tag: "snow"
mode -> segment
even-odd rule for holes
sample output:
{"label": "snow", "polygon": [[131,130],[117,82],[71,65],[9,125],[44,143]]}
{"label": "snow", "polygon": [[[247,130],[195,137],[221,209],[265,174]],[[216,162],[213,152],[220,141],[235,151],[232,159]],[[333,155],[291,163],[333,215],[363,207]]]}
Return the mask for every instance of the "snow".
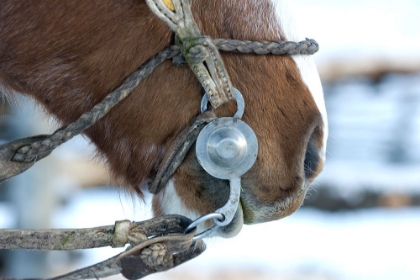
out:
{"label": "snow", "polygon": [[[305,272],[314,277],[318,275],[333,275],[335,279],[354,279],[363,280],[380,279],[385,280],[398,279],[413,280],[419,278],[418,257],[420,250],[420,207],[394,210],[380,209],[333,214],[311,210],[301,209],[291,216],[279,221],[252,226],[246,226],[236,238],[225,240],[214,238],[207,241],[208,249],[198,258],[170,272],[153,276],[148,279],[171,279],[177,275],[194,275],[195,279],[208,279],[203,277],[217,271],[246,271],[250,269],[268,274],[269,279],[277,279],[276,275],[296,275]],[[149,216],[137,214],[147,212],[142,205],[114,190],[109,189],[81,192],[72,197],[67,206],[56,213],[53,223],[53,227],[91,227],[109,224],[113,224],[115,220],[127,219],[141,220]],[[72,267],[78,268],[98,262],[119,253],[121,249],[103,248],[83,251],[83,258]],[[51,260],[54,267],[62,268],[59,257],[63,252],[52,254]],[[6,206],[0,204],[0,217],[6,217],[10,212]],[[0,227],[8,226],[1,220]],[[316,279],[314,278],[294,278],[298,279]]]}
{"label": "snow", "polygon": [[233,259],[235,264],[261,266],[284,273],[292,269],[308,265],[322,268],[341,275],[346,279],[394,279],[397,274],[403,279],[415,279],[418,275],[417,260],[414,253],[420,249],[420,245],[417,241],[420,231],[420,209],[414,210],[386,211],[386,210],[367,211],[337,215],[301,210],[288,219],[255,227],[248,227],[234,240],[224,241],[222,246],[209,249],[209,253],[195,263],[205,264],[210,267],[216,264],[229,266]]}
{"label": "snow", "polygon": [[17,218],[15,213],[13,205],[11,203],[7,203],[3,202],[1,203],[0,204],[0,228],[9,228],[13,226],[14,222]]}
{"label": "snow", "polygon": [[409,76],[395,75],[389,77],[379,85],[375,87],[363,80],[350,81],[344,82],[327,90],[326,102],[329,119],[330,133],[327,150],[327,159],[325,167],[315,184],[326,184],[337,187],[344,192],[358,191],[362,188],[403,193],[420,193],[420,74],[407,75]]}
{"label": "snow", "polygon": [[[252,226],[246,226],[236,238],[226,240],[214,238],[207,241],[208,248],[205,253],[198,258],[168,273],[160,274],[148,279],[170,279],[171,275],[181,275],[185,273],[197,275],[210,273],[216,269],[224,271],[245,270],[251,268],[275,275],[290,275],[309,269],[312,273],[321,272],[334,275],[335,279],[381,279],[385,280],[398,279],[419,279],[418,256],[420,249],[420,208],[404,208],[396,210],[383,209],[367,210],[335,214],[311,210],[301,209],[291,216],[279,221]],[[113,224],[115,220],[128,218],[143,219],[150,215],[137,215],[146,212],[144,207],[114,190],[82,192],[73,197],[66,207],[57,213],[53,225],[55,227],[90,227],[109,224]],[[86,251],[82,260],[78,263],[77,267],[85,266],[105,259],[120,252],[122,250],[105,248]]]}
{"label": "snow", "polygon": [[317,57],[321,61],[334,58],[349,56],[380,56],[399,55],[407,57],[420,55],[420,30],[418,26],[418,16],[420,9],[420,2],[416,0],[400,0],[397,5],[395,1],[371,0],[367,1],[361,0],[347,1],[325,0],[294,0],[294,6],[304,14],[301,24],[308,35],[306,36],[317,40],[320,44],[321,49]]}

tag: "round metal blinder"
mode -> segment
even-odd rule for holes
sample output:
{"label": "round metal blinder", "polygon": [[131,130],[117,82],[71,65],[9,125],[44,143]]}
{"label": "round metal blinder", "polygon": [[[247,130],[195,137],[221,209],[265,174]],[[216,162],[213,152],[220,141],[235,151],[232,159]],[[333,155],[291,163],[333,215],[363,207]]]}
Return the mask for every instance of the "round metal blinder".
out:
{"label": "round metal blinder", "polygon": [[[244,110],[244,101],[242,96],[238,90],[234,88],[238,108],[238,112],[232,117],[219,118],[213,121],[203,128],[197,139],[196,148],[197,157],[204,170],[214,177],[227,180],[239,177],[248,171],[254,165],[258,152],[258,142],[255,134],[251,128],[246,123],[239,119],[242,117]],[[202,110],[207,108],[208,99],[203,98],[202,103]]]}

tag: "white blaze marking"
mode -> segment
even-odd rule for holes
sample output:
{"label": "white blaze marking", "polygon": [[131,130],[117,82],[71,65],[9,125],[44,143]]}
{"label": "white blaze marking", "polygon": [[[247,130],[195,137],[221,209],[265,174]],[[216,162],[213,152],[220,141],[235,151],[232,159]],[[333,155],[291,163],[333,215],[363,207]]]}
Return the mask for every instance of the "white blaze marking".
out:
{"label": "white blaze marking", "polygon": [[[174,180],[175,179],[171,179],[166,186],[161,195],[160,200],[160,205],[161,209],[164,214],[175,214],[182,215],[189,218],[193,221],[202,216],[198,212],[187,209],[186,205],[182,201],[175,189]],[[200,233],[207,229],[204,224],[198,224],[196,234]],[[218,235],[218,231],[214,231],[209,237]]]}
{"label": "white blaze marking", "polygon": [[[319,110],[322,116],[324,124],[323,133],[324,131],[324,146],[322,151],[319,152],[325,161],[326,144],[328,132],[328,122],[324,99],[323,90],[313,56],[300,55],[292,56],[301,74],[302,79],[310,91]],[[270,0],[274,5],[280,26],[287,40],[294,41],[300,41],[305,40],[305,36],[301,32],[298,24],[299,12],[294,10],[291,5],[292,0]]]}
{"label": "white blaze marking", "polygon": [[174,182],[172,178],[166,186],[160,200],[160,206],[163,213],[168,214],[176,214],[185,216],[193,220],[197,219],[200,215],[196,211],[192,211],[187,209],[184,204],[181,200],[175,189]]}

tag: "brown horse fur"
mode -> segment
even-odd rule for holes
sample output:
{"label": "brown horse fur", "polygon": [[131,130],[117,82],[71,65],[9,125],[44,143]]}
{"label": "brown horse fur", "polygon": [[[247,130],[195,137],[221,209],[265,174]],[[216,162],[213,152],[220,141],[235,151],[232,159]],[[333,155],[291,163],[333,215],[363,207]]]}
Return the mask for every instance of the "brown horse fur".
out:
{"label": "brown horse fur", "polygon": [[[173,33],[151,13],[143,0],[69,0],[65,1],[47,0],[3,0],[0,6],[0,86],[32,96],[65,125],[71,123],[101,100],[149,58],[173,42]],[[250,223],[273,220],[289,215],[301,205],[309,184],[322,169],[322,160],[307,151],[308,145],[315,151],[323,148],[323,123],[320,112],[293,59],[286,56],[263,56],[223,53],[223,57],[234,86],[244,94],[246,108],[243,120],[253,128],[259,141],[259,155],[256,163],[250,171],[242,177],[242,193],[241,198],[245,222]],[[122,186],[141,194],[141,186],[155,175],[166,150],[175,138],[199,112],[202,93],[198,82],[188,67],[175,67],[168,61],[159,67],[133,91],[131,95],[85,133],[105,157],[114,176]],[[270,0],[245,1],[216,0],[208,1],[193,1],[193,12],[202,33],[217,38],[229,38],[253,40],[286,40],[277,24]],[[173,178],[176,193],[186,209],[198,214],[210,213],[225,203],[228,195],[227,182],[213,178],[205,173],[197,162],[194,152],[190,153]],[[155,214],[165,214],[167,200],[165,190],[154,198]],[[217,111],[218,116],[233,114],[236,106],[230,104]],[[303,164],[313,165],[306,172]]]}

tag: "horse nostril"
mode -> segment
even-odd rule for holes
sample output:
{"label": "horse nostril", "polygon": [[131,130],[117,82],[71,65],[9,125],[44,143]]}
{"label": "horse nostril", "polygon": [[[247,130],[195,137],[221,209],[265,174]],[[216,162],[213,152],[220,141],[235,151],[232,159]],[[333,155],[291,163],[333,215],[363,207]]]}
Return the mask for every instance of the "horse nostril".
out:
{"label": "horse nostril", "polygon": [[305,153],[304,166],[305,177],[308,179],[312,178],[316,173],[320,163],[320,157],[315,142],[314,135],[312,135],[308,143],[307,148]]}

